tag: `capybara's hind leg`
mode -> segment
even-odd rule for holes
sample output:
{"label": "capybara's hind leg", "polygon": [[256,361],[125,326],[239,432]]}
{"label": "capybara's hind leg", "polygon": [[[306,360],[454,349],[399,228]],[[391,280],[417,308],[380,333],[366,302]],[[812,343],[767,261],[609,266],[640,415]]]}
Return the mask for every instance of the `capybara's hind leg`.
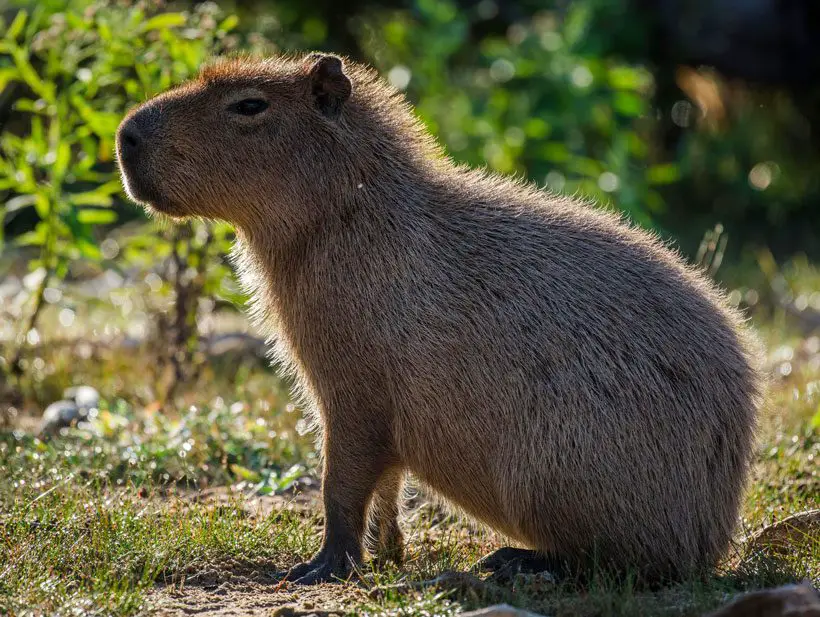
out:
{"label": "capybara's hind leg", "polygon": [[403,562],[404,550],[404,539],[399,524],[398,519],[401,507],[400,496],[404,485],[405,471],[400,468],[395,468],[386,472],[380,480],[373,497],[369,512],[368,529],[366,536],[366,545],[373,558],[374,565],[378,567],[389,561],[399,565]]}

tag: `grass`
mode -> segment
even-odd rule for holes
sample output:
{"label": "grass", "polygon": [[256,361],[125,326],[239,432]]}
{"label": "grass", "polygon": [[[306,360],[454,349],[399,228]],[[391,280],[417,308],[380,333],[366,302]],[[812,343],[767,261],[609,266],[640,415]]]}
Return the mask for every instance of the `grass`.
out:
{"label": "grass", "polygon": [[[736,592],[807,579],[820,585],[820,537],[796,537],[784,553],[739,542],[715,575],[652,591],[599,572],[587,583],[522,577],[507,587],[411,590],[390,587],[405,581],[422,581],[451,570],[465,571],[483,554],[500,545],[497,537],[470,527],[428,505],[411,509],[403,525],[409,539],[407,567],[363,572],[364,582],[329,587],[317,596],[275,587],[273,573],[309,556],[318,546],[321,524],[314,501],[296,498],[299,487],[315,497],[315,484],[310,482],[316,463],[310,435],[305,435],[298,411],[288,404],[285,387],[263,365],[210,364],[198,386],[182,394],[176,405],[182,412],[166,414],[133,392],[145,392],[154,377],[137,351],[125,359],[117,352],[71,361],[58,349],[44,363],[57,369],[45,372],[35,393],[50,392],[74,380],[103,385],[104,405],[89,422],[46,442],[34,437],[20,415],[17,428],[0,434],[0,615],[132,615],[150,613],[165,599],[194,602],[223,583],[229,594],[263,593],[271,605],[300,601],[317,610],[333,605],[340,614],[444,615],[502,600],[550,615],[697,615],[719,605]],[[820,507],[820,341],[789,336],[779,325],[764,330],[774,377],[768,406],[761,422],[758,455],[744,504],[741,533],[747,534],[794,513]]]}

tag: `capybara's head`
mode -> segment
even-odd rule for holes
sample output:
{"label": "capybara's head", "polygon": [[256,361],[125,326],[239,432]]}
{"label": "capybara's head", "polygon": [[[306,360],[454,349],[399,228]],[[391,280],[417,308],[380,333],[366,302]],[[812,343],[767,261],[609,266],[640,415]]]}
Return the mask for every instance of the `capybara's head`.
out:
{"label": "capybara's head", "polygon": [[[352,127],[368,124],[365,110],[368,96],[380,91],[382,104],[396,95],[369,69],[343,61],[336,56],[316,53],[307,56],[258,60],[240,59],[224,60],[204,68],[197,79],[153,98],[130,112],[120,125],[117,135],[117,154],[128,196],[152,209],[176,218],[195,216],[223,219],[240,226],[293,222],[287,208],[331,198],[341,185],[354,189],[362,186],[363,165],[353,163],[367,147],[368,138]],[[364,93],[356,92],[357,82],[363,85]]]}

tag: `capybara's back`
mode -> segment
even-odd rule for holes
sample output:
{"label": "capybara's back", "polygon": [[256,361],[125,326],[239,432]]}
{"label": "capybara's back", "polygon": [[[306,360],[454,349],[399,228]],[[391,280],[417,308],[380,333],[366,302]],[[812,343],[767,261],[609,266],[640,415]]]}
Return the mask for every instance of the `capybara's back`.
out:
{"label": "capybara's back", "polygon": [[588,205],[485,172],[458,167],[443,155],[398,94],[368,69],[329,55],[234,61],[207,68],[197,80],[146,103],[127,117],[118,133],[118,153],[129,195],[172,217],[197,216],[226,219],[237,227],[237,260],[260,320],[270,330],[280,360],[291,369],[323,433],[323,488],[326,524],[322,548],[311,562],[294,567],[288,576],[306,584],[345,575],[361,558],[367,519],[378,551],[400,558],[402,541],[396,504],[405,472],[411,472],[460,509],[527,546],[576,564],[596,563],[655,576],[682,575],[713,564],[729,546],[749,461],[761,391],[757,347],[741,320],[712,284],[654,237]]}

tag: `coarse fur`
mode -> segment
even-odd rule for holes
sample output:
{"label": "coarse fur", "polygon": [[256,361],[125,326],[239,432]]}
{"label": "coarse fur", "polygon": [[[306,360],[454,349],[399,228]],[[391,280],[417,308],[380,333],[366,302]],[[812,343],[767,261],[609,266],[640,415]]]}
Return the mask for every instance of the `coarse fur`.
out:
{"label": "coarse fur", "polygon": [[[347,572],[360,558],[368,511],[376,548],[399,560],[401,549],[397,499],[407,472],[477,520],[526,546],[580,565],[592,561],[653,576],[680,576],[715,564],[727,549],[736,521],[762,395],[759,348],[740,316],[709,281],[655,237],[600,209],[482,170],[457,166],[447,158],[415,117],[403,97],[366,66],[315,53],[260,61],[243,57],[206,66],[197,80],[157,97],[129,114],[120,129],[118,147],[127,189],[135,199],[173,217],[198,216],[228,220],[237,229],[236,264],[253,300],[252,315],[270,332],[276,359],[296,377],[299,389],[322,434],[325,535],[321,553],[291,575],[309,583]],[[269,106],[254,115],[237,114],[237,100],[263,100]]]}

